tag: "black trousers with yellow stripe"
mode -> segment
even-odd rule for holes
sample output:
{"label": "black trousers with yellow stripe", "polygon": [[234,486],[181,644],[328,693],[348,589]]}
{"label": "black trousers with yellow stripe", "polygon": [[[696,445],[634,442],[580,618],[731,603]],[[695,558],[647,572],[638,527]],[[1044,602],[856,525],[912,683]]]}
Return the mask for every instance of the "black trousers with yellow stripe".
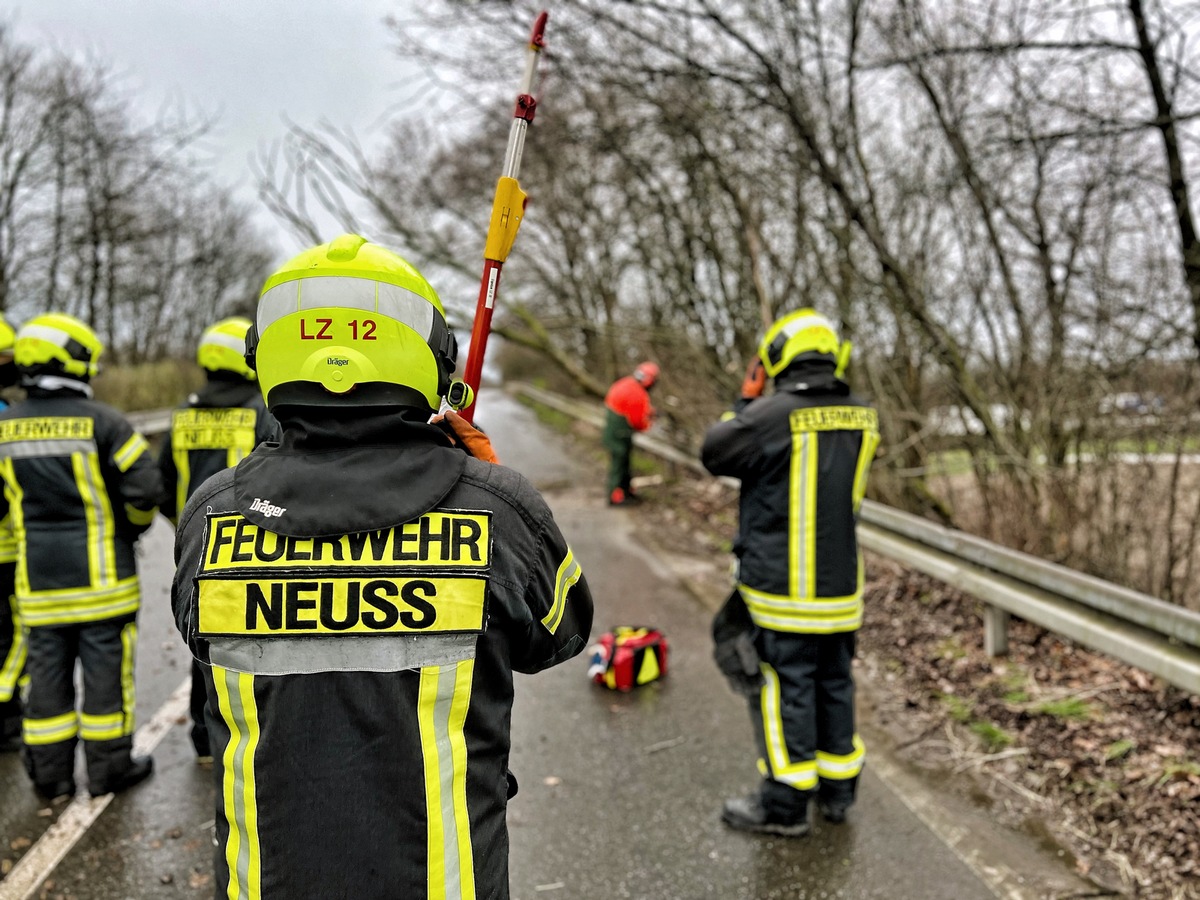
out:
{"label": "black trousers with yellow stripe", "polygon": [[846,806],[853,802],[864,757],[863,745],[855,730],[854,685],[851,668],[856,642],[856,633],[814,634],[785,633],[759,629],[756,640],[764,682],[758,698],[751,698],[750,707],[760,754],[759,768],[764,777],[761,796],[765,809],[787,819],[803,818],[814,795],[826,802]]}
{"label": "black trousers with yellow stripe", "polygon": [[[89,781],[94,785],[119,778],[130,767],[134,716],[134,658],[137,636],[135,615],[105,620],[57,626],[40,626],[28,629],[28,668],[30,680],[23,729],[26,768],[35,783],[44,784],[72,780],[75,766],[75,750],[78,739],[83,741]],[[75,685],[76,661],[82,670],[83,696],[78,712]]]}
{"label": "black trousers with yellow stripe", "polygon": [[20,733],[21,705],[19,693],[20,681],[24,673],[26,657],[26,645],[15,610],[13,595],[15,572],[15,563],[0,563],[0,741]]}

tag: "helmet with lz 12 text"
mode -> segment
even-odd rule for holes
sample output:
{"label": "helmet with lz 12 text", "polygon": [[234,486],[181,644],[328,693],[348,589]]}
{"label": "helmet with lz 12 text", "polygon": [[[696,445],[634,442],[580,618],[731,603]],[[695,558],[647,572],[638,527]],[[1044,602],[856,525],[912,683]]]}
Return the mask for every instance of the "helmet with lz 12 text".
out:
{"label": "helmet with lz 12 text", "polygon": [[246,336],[252,325],[251,321],[245,317],[235,316],[218,321],[203,332],[197,347],[197,361],[200,366],[211,373],[229,372],[251,381],[256,380],[256,375],[246,362]]}
{"label": "helmet with lz 12 text", "polygon": [[60,313],[51,313],[34,317],[25,323],[16,333],[14,345],[14,361],[22,375],[55,375],[87,382],[99,372],[98,361],[104,347],[92,329],[75,317]]}
{"label": "helmet with lz 12 text", "polygon": [[256,319],[246,337],[246,361],[256,372],[267,405],[336,406],[411,406],[436,410],[450,388],[458,348],[437,294],[421,274],[401,256],[356,234],[346,234],[295,256],[267,279],[260,295]]}
{"label": "helmet with lz 12 text", "polygon": [[826,361],[834,366],[836,376],[841,378],[849,361],[852,344],[839,340],[836,330],[828,318],[811,308],[804,308],[777,319],[766,332],[759,346],[758,353],[768,377],[775,378],[795,363],[807,361]]}

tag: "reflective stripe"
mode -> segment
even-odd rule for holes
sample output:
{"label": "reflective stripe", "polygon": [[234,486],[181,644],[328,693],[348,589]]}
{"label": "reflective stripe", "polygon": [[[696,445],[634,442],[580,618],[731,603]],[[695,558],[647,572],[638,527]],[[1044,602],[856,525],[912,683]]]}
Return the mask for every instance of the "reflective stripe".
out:
{"label": "reflective stripe", "polygon": [[788,547],[789,589],[792,595],[801,596],[809,594],[815,587],[816,491],[817,457],[817,440],[811,433],[797,432],[793,434],[790,478]]}
{"label": "reflective stripe", "polygon": [[859,509],[864,499],[867,485],[867,476],[880,440],[880,433],[873,431],[862,431],[860,450],[855,472],[852,493],[852,499],[855,511]]}
{"label": "reflective stripe", "polygon": [[72,336],[65,331],[48,325],[35,323],[25,325],[19,329],[18,337],[25,339],[31,338],[45,341],[61,348],[66,348],[67,344],[72,340]]}
{"label": "reflective stripe", "polygon": [[12,607],[13,641],[0,669],[0,702],[6,702],[12,699],[16,691],[17,681],[24,668],[27,657],[27,644],[21,620],[16,607],[15,597],[0,599],[0,602],[9,603]]}
{"label": "reflective stripe", "polygon": [[559,567],[556,574],[553,603],[550,610],[541,622],[552,634],[556,632],[565,611],[567,596],[571,589],[578,581],[582,574],[581,568],[574,558],[572,551],[568,548],[566,555]]}
{"label": "reflective stripe", "polygon": [[4,520],[0,521],[0,564],[16,562],[19,545],[11,525],[10,517],[6,516]]}
{"label": "reflective stripe", "polygon": [[149,449],[149,444],[141,434],[135,432],[114,454],[113,460],[119,471],[123,473],[127,471],[145,451]]}
{"label": "reflective stripe", "polygon": [[224,854],[229,874],[226,896],[231,900],[260,900],[261,890],[255,771],[255,754],[259,737],[258,715],[253,690],[255,676],[231,672],[213,665],[212,670],[220,712],[230,731],[230,737],[222,758],[223,779],[222,783],[224,814],[229,827]]}
{"label": "reflective stripe", "polygon": [[65,457],[77,453],[89,453],[95,451],[95,444],[92,440],[70,439],[48,439],[46,440],[35,440],[17,441],[0,444],[0,455],[11,458]]}
{"label": "reflective stripe", "polygon": [[210,659],[213,664],[237,671],[265,675],[309,674],[339,671],[395,672],[456,663],[475,656],[477,635],[473,634],[422,635],[419,640],[403,635],[387,635],[356,637],[328,636],[316,641],[305,637],[292,638],[282,637],[265,641],[252,638],[213,638],[210,642]]}
{"label": "reflective stripe", "polygon": [[828,753],[818,750],[816,754],[819,777],[831,780],[846,780],[851,779],[859,775],[865,762],[865,746],[857,733],[852,738],[854,750],[849,754],[837,755]]}
{"label": "reflective stripe", "polygon": [[857,630],[861,627],[863,616],[863,602],[862,597],[863,575],[860,558],[856,594],[839,597],[789,597],[759,592],[743,584],[738,584],[755,625],[769,630],[802,633],[831,633]]}
{"label": "reflective stripe", "polygon": [[305,278],[278,284],[261,294],[257,311],[258,334],[264,333],[269,326],[285,316],[304,310],[332,307],[372,311],[401,322],[428,342],[433,332],[435,308],[433,304],[422,296],[397,285],[355,277],[322,276]]}
{"label": "reflective stripe", "polygon": [[466,801],[467,759],[464,726],[470,700],[474,662],[469,660],[452,666],[424,668],[420,674],[418,712],[425,778],[427,832],[427,900],[475,900],[475,887],[470,827]]}
{"label": "reflective stripe", "polygon": [[158,511],[157,507],[146,510],[141,509],[130,504],[126,503],[124,507],[127,519],[131,524],[138,525],[147,525],[151,523]]}
{"label": "reflective stripe", "polygon": [[[245,338],[210,329],[202,338],[197,350],[206,346],[216,346],[232,350],[240,354],[244,354],[246,350]],[[242,326],[245,327],[245,321]]]}
{"label": "reflective stripe", "polygon": [[136,622],[130,622],[122,630],[121,636],[122,646],[122,658],[121,671],[123,735],[132,735],[134,731],[136,707],[136,695],[134,675],[135,653],[138,635],[138,627]]}
{"label": "reflective stripe", "polygon": [[25,626],[30,627],[92,621],[136,612],[139,608],[140,584],[136,576],[124,579],[107,589],[85,588],[31,592],[28,588],[28,578],[22,578],[23,559],[18,562],[18,608]]}
{"label": "reflective stripe", "polygon": [[46,745],[74,739],[78,733],[78,718],[74,710],[60,715],[43,719],[25,718],[22,724],[23,739],[26,744],[33,745]]}
{"label": "reflective stripe", "polygon": [[87,532],[89,583],[98,587],[105,587],[114,583],[116,570],[115,559],[113,518],[95,453],[74,453],[71,458],[75,480],[84,509]]}
{"label": "reflective stripe", "polygon": [[126,734],[124,727],[125,714],[119,712],[95,715],[81,712],[79,733],[81,738],[86,741],[105,741],[118,739]]}
{"label": "reflective stripe", "polygon": [[761,712],[768,763],[771,777],[798,790],[812,790],[819,784],[816,759],[791,762],[787,746],[782,717],[780,683],[776,671],[768,664],[764,662],[759,665],[764,679],[760,694]]}

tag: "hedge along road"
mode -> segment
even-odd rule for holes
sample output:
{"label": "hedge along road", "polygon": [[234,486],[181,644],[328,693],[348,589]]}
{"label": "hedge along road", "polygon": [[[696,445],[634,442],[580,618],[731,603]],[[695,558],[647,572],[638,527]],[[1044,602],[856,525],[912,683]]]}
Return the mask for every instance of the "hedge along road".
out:
{"label": "hedge along road", "polygon": [[[513,900],[620,898],[755,900],[828,897],[944,900],[1065,896],[1084,887],[1056,864],[994,829],[971,810],[949,808],[950,799],[932,797],[884,757],[870,756],[857,805],[843,827],[816,821],[810,837],[789,841],[733,833],[719,822],[720,801],[751,789],[758,778],[745,704],[728,690],[711,661],[707,613],[685,592],[669,566],[634,538],[636,509],[609,509],[601,500],[599,473],[590,472],[521,405],[497,391],[485,391],[479,404],[478,423],[490,433],[500,458],[542,487],[590,582],[597,603],[596,632],[615,624],[653,624],[665,630],[671,649],[669,677],[625,696],[594,685],[586,677],[586,654],[538,676],[518,676],[511,765],[521,789],[509,806]],[[158,741],[154,778],[113,800],[89,821],[96,800],[49,808],[35,798],[15,755],[0,756],[0,850],[8,861],[26,857],[0,885],[0,900],[46,895],[100,900],[211,897],[212,770],[196,766],[187,736],[186,705],[179,701],[189,662],[170,618],[168,590],[172,570],[170,525],[160,520],[142,542],[143,605],[137,674],[139,723],[160,729],[142,736]]]}

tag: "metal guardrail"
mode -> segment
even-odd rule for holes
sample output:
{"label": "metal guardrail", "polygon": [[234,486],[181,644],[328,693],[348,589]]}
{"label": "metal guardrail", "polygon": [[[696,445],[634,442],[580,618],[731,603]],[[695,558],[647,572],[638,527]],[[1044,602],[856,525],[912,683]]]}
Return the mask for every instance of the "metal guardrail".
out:
{"label": "metal guardrail", "polygon": [[[1200,694],[1200,613],[1098,579],[868,500],[861,511],[858,532],[861,546],[965,591],[985,603],[985,648],[994,655],[1007,649],[1007,622],[1011,614],[1153,674],[1191,693]],[[604,413],[599,406],[573,400],[527,385],[516,385],[515,392],[572,417],[602,428]],[[697,457],[669,444],[639,433],[634,444],[667,461],[707,475]],[[736,488],[736,479],[719,479]]]}

